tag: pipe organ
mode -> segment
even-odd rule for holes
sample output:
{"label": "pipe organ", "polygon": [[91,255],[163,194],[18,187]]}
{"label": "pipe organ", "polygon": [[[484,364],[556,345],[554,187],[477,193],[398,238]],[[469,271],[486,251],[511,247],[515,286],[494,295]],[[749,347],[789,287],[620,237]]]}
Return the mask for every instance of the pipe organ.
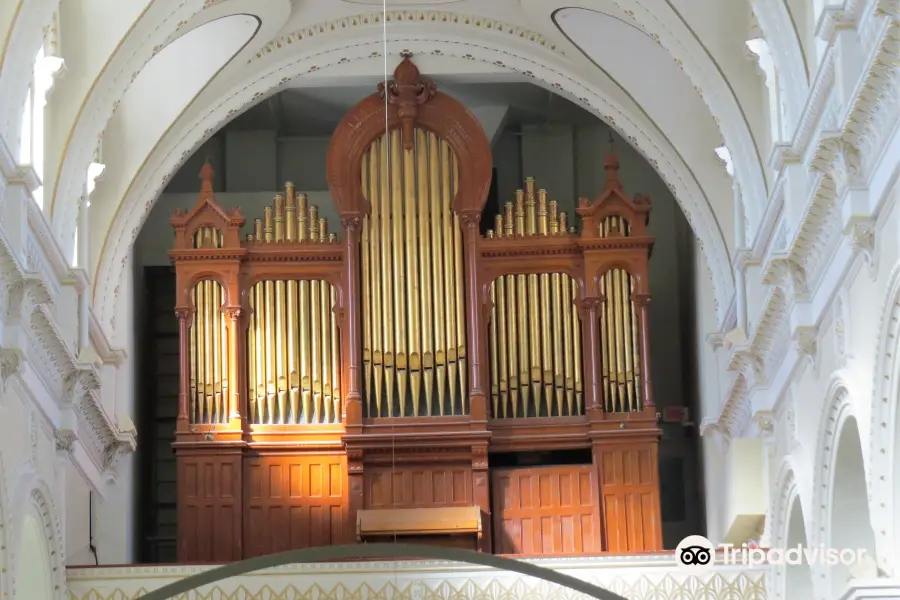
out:
{"label": "pipe organ", "polygon": [[493,229],[482,236],[478,228],[491,180],[490,145],[473,114],[435,87],[406,56],[389,81],[351,110],[334,133],[327,157],[327,179],[340,224],[330,224],[291,182],[247,222],[241,209],[226,210],[216,201],[211,164],[201,170],[201,192],[193,209],[172,214],[182,372],[175,449],[178,468],[178,552],[181,561],[228,561],[287,549],[407,536],[430,543],[453,543],[484,551],[518,555],[646,552],[662,549],[656,449],[659,435],[649,369],[649,199],[624,193],[615,156],[606,160],[607,183],[596,200],[553,198],[530,177],[495,217]]}

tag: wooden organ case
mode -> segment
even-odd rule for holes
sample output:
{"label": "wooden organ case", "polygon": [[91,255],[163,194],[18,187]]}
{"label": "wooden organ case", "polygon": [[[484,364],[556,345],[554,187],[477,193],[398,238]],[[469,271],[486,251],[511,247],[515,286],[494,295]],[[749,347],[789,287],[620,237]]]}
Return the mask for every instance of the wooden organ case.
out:
{"label": "wooden organ case", "polygon": [[[580,232],[530,178],[495,219],[495,228],[483,236],[478,230],[491,179],[491,147],[475,116],[424,78],[406,56],[389,83],[351,109],[335,131],[327,157],[327,178],[340,219],[339,233],[330,233],[317,208],[289,183],[241,241],[241,210],[226,211],[215,201],[210,164],[201,171],[202,189],[194,209],[172,215],[181,357],[180,395],[175,448],[178,477],[178,560],[223,562],[295,548],[393,539],[444,544],[504,554],[629,553],[662,550],[657,463],[658,430],[650,380],[648,318],[649,200],[624,194],[613,157],[606,159],[607,187],[595,201],[579,199]],[[517,452],[578,450],[587,454],[583,463],[493,467],[493,458]]]}

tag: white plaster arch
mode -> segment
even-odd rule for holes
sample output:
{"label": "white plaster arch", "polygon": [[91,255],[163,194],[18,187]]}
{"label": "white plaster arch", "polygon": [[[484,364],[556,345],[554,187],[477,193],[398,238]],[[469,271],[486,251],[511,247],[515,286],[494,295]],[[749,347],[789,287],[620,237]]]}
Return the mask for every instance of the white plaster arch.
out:
{"label": "white plaster arch", "polygon": [[[16,11],[14,21],[8,35],[0,69],[0,115],[4,115],[6,119],[0,121],[0,136],[11,149],[18,148],[22,128],[23,110],[36,57],[43,41],[43,29],[52,19],[58,0],[35,0],[27,3],[27,11],[24,2]],[[0,44],[4,43],[0,36]]]}
{"label": "white plaster arch", "polygon": [[[870,507],[872,503],[871,483],[865,460],[865,432],[857,419],[850,390],[846,382],[839,374],[832,378],[817,438],[818,444],[814,466],[813,506],[815,530],[807,529],[811,544],[836,548],[865,548],[873,560],[877,560],[876,537]],[[849,572],[845,566],[818,566],[813,570],[824,577],[828,593],[837,593],[846,583]]]}
{"label": "white plaster arch", "polygon": [[785,0],[749,0],[752,8],[771,51],[778,75],[779,97],[786,100],[785,104],[787,111],[784,117],[787,121],[789,130],[795,129],[804,111],[809,90],[809,76],[800,40]]}
{"label": "white plaster arch", "polygon": [[[744,111],[731,86],[719,66],[696,34],[668,0],[612,0],[612,4],[635,25],[660,44],[689,77],[695,86],[702,91],[702,96],[718,124],[734,162],[734,174],[744,195],[745,215],[751,225],[751,234],[761,221],[768,201],[768,190],[765,177],[763,161]],[[604,11],[605,5],[595,0],[521,0],[522,5],[531,18],[552,28],[552,15],[558,8],[575,7]]]}
{"label": "white plaster arch", "polygon": [[[810,565],[804,561],[797,565],[782,565],[781,567],[784,571],[784,588],[783,599],[792,600],[796,598],[814,598],[815,583]],[[795,498],[789,506],[789,513],[786,526],[785,542],[781,547],[786,549],[809,546],[808,537],[805,522],[805,517],[799,498]]]}
{"label": "white plaster arch", "polygon": [[[168,180],[193,151],[226,122],[264,98],[278,91],[287,82],[311,72],[322,72],[354,61],[371,60],[373,71],[380,73],[383,65],[381,27],[370,27],[357,32],[345,32],[345,41],[328,44],[325,38],[310,45],[317,50],[281,60],[256,61],[251,65],[253,76],[227,90],[207,90],[208,95],[214,93],[217,104],[204,104],[193,119],[176,128],[157,147],[133,182],[108,230],[95,272],[94,301],[102,326],[109,328],[113,318],[119,289],[130,248],[148,212]],[[427,23],[411,23],[410,35],[392,37],[390,52],[395,55],[404,49],[420,56],[438,55],[442,58],[487,63],[529,76],[534,83],[570,97],[614,127],[651,162],[678,200],[700,243],[712,275],[717,312],[720,322],[724,319],[734,291],[734,284],[726,246],[709,207],[703,200],[702,191],[684,166],[671,158],[674,154],[663,139],[595,86],[572,73],[559,56],[537,46],[528,47],[518,39],[499,33],[489,39],[450,36]]]}
{"label": "white plaster arch", "polygon": [[900,347],[897,340],[900,333],[900,263],[893,268],[888,279],[887,292],[881,314],[878,343],[874,360],[870,426],[869,465],[872,494],[876,501],[871,504],[873,523],[892,523],[892,529],[885,535],[876,535],[876,542],[880,568],[895,576],[900,575],[900,568],[895,557],[900,556],[900,521],[897,517],[897,511],[900,507],[900,471],[896,462],[900,459],[900,450],[896,441],[900,431]]}
{"label": "white plaster arch", "polygon": [[[11,535],[10,527],[11,521],[10,507],[8,503],[7,491],[8,483],[3,462],[3,456],[0,454],[0,573],[10,573],[10,563],[9,556],[12,551],[9,544]],[[11,597],[10,577],[0,577],[0,597],[5,598]]]}
{"label": "white plaster arch", "polygon": [[[185,0],[173,11],[170,3],[153,3],[167,7],[167,16],[151,15],[152,6],[142,20],[155,29],[143,37],[134,29],[97,79],[74,124],[68,144],[62,149],[62,158],[51,199],[53,229],[67,257],[72,259],[78,205],[94,153],[131,86],[137,84],[142,71],[162,57],[163,49],[224,17],[242,14],[256,17],[262,24],[249,43],[242,43],[236,54],[230,45],[223,47],[219,40],[210,40],[211,47],[222,52],[221,61],[213,73],[208,72],[209,58],[185,69],[184,59],[170,66],[176,70],[168,72],[158,84],[168,84],[184,71],[197,75],[200,84],[180,88],[179,100],[184,105],[177,115],[195,98],[197,93],[232,60],[252,56],[265,42],[278,31],[290,13],[290,0],[277,0],[261,3],[250,0],[227,0],[214,4],[197,0]],[[125,117],[130,123],[130,135],[143,130],[131,119]],[[104,148],[106,153],[127,152],[130,140],[124,148]],[[147,134],[155,144],[161,131],[151,129]],[[131,97],[143,104],[152,99],[136,94]],[[163,125],[163,132],[176,119],[172,119]],[[108,170],[104,178],[114,177]],[[143,164],[143,155],[137,164]]]}
{"label": "white plaster arch", "polygon": [[51,565],[51,553],[49,549],[49,542],[45,538],[40,514],[34,505],[30,505],[22,520],[19,542],[17,549],[18,563],[14,577],[14,597],[34,599],[45,599],[49,600],[58,596],[54,591],[54,579]]}
{"label": "white plaster arch", "polygon": [[[59,513],[53,499],[52,491],[42,477],[30,468],[26,468],[20,475],[15,489],[13,503],[13,532],[10,542],[11,548],[19,548],[22,540],[26,519],[29,514],[35,517],[39,524],[43,540],[46,542],[48,550],[48,569],[52,579],[53,599],[65,597],[65,549]],[[13,577],[11,587],[16,590],[16,576],[19,572],[18,566],[23,557],[13,554],[10,566]]]}

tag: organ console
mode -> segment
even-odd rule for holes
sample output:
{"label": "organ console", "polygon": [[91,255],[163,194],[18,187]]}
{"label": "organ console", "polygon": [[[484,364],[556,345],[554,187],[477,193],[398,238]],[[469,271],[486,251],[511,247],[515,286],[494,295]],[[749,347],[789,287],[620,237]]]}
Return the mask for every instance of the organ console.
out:
{"label": "organ console", "polygon": [[473,535],[463,546],[501,554],[532,555],[645,552],[662,549],[657,461],[658,429],[649,369],[649,199],[624,193],[615,157],[606,158],[606,186],[596,200],[579,199],[573,219],[530,177],[495,217],[494,228],[482,237],[478,228],[491,180],[490,144],[472,113],[440,91],[405,57],[389,82],[350,111],[335,131],[327,156],[327,178],[340,223],[333,233],[315,205],[289,182],[240,239],[246,221],[240,209],[225,211],[216,201],[210,164],[201,170],[201,191],[195,207],[172,216],[181,356],[181,377],[175,449],[178,473],[178,556],[181,561],[228,561],[289,549],[413,535],[419,541]]}

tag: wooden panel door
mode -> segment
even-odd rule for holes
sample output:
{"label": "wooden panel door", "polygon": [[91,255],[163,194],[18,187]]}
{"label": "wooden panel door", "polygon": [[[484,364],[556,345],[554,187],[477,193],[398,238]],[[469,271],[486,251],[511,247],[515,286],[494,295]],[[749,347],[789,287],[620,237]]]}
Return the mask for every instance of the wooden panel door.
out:
{"label": "wooden panel door", "polygon": [[244,524],[245,558],[294,549],[342,544],[351,541],[352,530],[346,519],[346,471],[342,455],[321,455],[263,456],[245,459],[245,513]]}
{"label": "wooden panel door", "polygon": [[592,465],[577,465],[528,468],[497,469],[492,472],[492,518],[494,526],[494,549],[496,554],[517,554],[532,555],[597,553],[601,551],[601,535],[599,515],[599,498],[596,471]]}
{"label": "wooden panel door", "polygon": [[425,466],[379,467],[367,467],[364,474],[365,488],[365,496],[364,505],[366,509],[417,508],[448,507],[454,506],[463,507],[473,506],[472,483],[472,471],[470,465],[443,465],[438,467]]}
{"label": "wooden panel door", "polygon": [[177,454],[178,532],[178,562],[229,562],[242,559],[241,536],[241,480],[240,455],[235,453],[206,455],[187,453]]}
{"label": "wooden panel door", "polygon": [[600,466],[602,485],[604,520],[606,524],[607,550],[613,553],[632,553],[662,550],[661,518],[657,464],[656,443],[650,443],[640,447],[600,447],[595,450],[599,455],[596,460]]}

